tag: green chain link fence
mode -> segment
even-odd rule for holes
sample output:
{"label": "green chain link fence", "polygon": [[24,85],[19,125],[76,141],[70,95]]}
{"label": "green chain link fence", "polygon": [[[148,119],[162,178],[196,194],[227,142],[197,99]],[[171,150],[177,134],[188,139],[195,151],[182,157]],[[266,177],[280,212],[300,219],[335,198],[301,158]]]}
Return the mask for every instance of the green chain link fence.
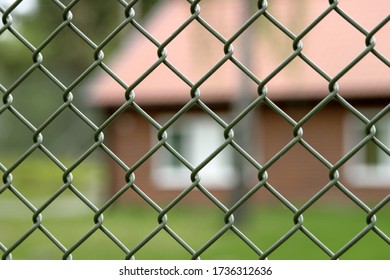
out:
{"label": "green chain link fence", "polygon": [[[375,34],[389,24],[390,14],[371,30],[367,30],[338,6],[340,1],[329,1],[328,7],[299,34],[294,34],[269,12],[268,8],[273,2],[259,1],[248,19],[231,38],[225,38],[202,17],[202,1],[189,1],[188,18],[165,42],[160,42],[150,34],[136,18],[138,12],[137,1],[118,0],[124,15],[123,20],[98,44],[77,27],[72,11],[81,1],[68,1],[67,5],[57,0],[50,1],[63,13],[58,26],[38,44],[34,44],[24,35],[18,31],[18,22],[12,18],[14,11],[24,1],[18,0],[6,8],[0,6],[2,16],[1,37],[7,33],[22,44],[29,53],[32,61],[26,70],[9,86],[0,84],[3,102],[0,107],[0,115],[9,114],[32,133],[31,145],[17,159],[7,164],[0,160],[3,184],[0,189],[0,196],[10,191],[32,214],[32,225],[11,244],[0,243],[3,259],[12,259],[12,253],[36,232],[40,232],[62,252],[63,259],[70,259],[80,246],[99,232],[107,236],[123,253],[126,259],[135,259],[138,252],[160,233],[165,232],[183,248],[192,259],[199,259],[216,242],[228,233],[233,233],[260,259],[268,259],[283,244],[300,232],[331,259],[338,259],[369,233],[373,233],[383,242],[383,249],[389,251],[390,237],[378,224],[377,216],[390,201],[389,194],[371,208],[339,181],[339,169],[369,142],[373,142],[389,157],[390,148],[376,136],[376,123],[390,112],[390,103],[369,120],[339,94],[338,81],[370,53],[386,66],[390,68],[390,61],[375,48]],[[365,49],[332,78],[305,54],[302,41],[330,12],[335,12],[365,37]],[[303,126],[331,101],[336,101],[366,125],[366,136],[333,165],[303,138]],[[307,228],[304,221],[305,212],[330,190],[336,188],[342,191],[349,200],[365,213],[365,227],[336,251],[332,250]],[[269,183],[267,170],[296,145],[300,145],[316,158],[329,172],[329,182],[317,193],[299,208],[283,196]],[[296,121],[274,103],[267,95],[267,84],[273,79],[290,63],[297,59],[302,60],[328,83],[329,94],[300,120]],[[288,37],[292,44],[291,55],[262,80],[234,56],[232,45],[253,24],[260,19],[265,19]],[[170,145],[167,129],[195,104],[224,129],[225,142],[198,166],[193,166]],[[265,163],[261,164],[237,142],[234,133],[235,127],[261,104],[265,105],[277,113],[292,126],[293,139]],[[195,20],[224,46],[224,57],[194,84],[168,61],[166,47]],[[258,183],[240,197],[230,208],[214,197],[202,183],[198,173],[216,156],[229,145],[258,171]],[[227,61],[231,62],[243,73],[258,85],[258,96],[228,124],[204,103],[199,88]],[[235,218],[237,211],[260,190],[265,188],[292,213],[293,226],[280,238],[270,246],[265,247],[255,242],[242,231]],[[135,101],[137,93],[134,88],[163,63],[190,88],[191,99],[165,124],[160,124],[139,106]],[[162,207],[143,192],[142,187],[135,184],[136,171],[160,149],[166,149],[191,171],[192,184],[166,206]],[[224,224],[214,236],[195,249],[167,222],[171,211],[194,189],[198,189],[212,202],[213,206],[224,212]],[[106,64],[104,50],[118,35],[122,30],[130,26],[155,45],[158,56],[154,64],[132,85],[127,85]],[[130,106],[156,129],[157,143],[133,167],[125,164],[120,154],[116,154],[105,144],[105,129]],[[138,244],[130,247],[111,231],[103,216],[123,194],[130,190],[136,193],[156,212],[157,224]],[[75,103],[73,92],[96,69],[102,69],[126,90],[126,100],[118,109],[100,124],[87,116],[83,108]],[[104,153],[126,172],[126,185],[99,207],[84,193],[77,188],[75,172],[97,151]],[[64,192],[71,192],[93,212],[93,227],[70,246],[65,246],[45,224],[45,212]],[[64,111],[69,111],[90,128],[94,141],[71,165],[62,161],[45,143],[45,131]],[[37,204],[29,200],[18,189],[13,174],[38,149],[62,174],[63,185],[42,203]],[[60,76],[45,66],[44,50],[65,30],[70,31],[87,45],[94,60],[83,72],[66,85]],[[37,71],[44,74],[62,93],[62,104],[49,116],[36,127],[14,104],[18,97],[12,93]],[[0,231],[11,225],[0,224]],[[385,224],[390,222],[389,217],[383,217]],[[376,5],[374,1],[363,5]],[[95,12],[92,5],[89,12]]]}

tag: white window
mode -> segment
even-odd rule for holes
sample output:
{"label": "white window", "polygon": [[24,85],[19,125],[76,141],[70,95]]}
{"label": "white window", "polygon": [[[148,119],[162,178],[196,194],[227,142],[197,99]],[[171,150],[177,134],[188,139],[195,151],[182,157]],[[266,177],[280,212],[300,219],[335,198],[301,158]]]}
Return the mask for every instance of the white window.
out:
{"label": "white window", "polygon": [[[186,114],[181,117],[167,130],[168,136],[167,142],[189,162],[194,168],[200,164],[224,143],[224,130],[221,126],[208,116],[197,114]],[[191,171],[165,148],[161,148],[152,159],[152,175],[155,182],[159,187],[169,189],[182,189],[191,185]],[[233,164],[233,152],[232,147],[228,146],[207,164],[199,173],[201,177],[201,184],[210,189],[224,189],[233,187],[235,182],[235,172]],[[160,120],[163,123],[169,119],[163,116]],[[152,134],[155,138],[157,132],[154,130]]]}
{"label": "white window", "polygon": [[[377,145],[373,141],[369,141],[357,154],[348,161],[345,167],[348,180],[358,187],[390,187],[390,156]],[[346,133],[345,137],[346,141],[346,153],[366,137],[366,125],[354,116],[348,116],[346,123]],[[390,115],[387,114],[375,124],[376,134],[376,138],[384,144],[389,150],[390,146]],[[361,110],[361,112],[367,116],[370,120],[379,110]]]}

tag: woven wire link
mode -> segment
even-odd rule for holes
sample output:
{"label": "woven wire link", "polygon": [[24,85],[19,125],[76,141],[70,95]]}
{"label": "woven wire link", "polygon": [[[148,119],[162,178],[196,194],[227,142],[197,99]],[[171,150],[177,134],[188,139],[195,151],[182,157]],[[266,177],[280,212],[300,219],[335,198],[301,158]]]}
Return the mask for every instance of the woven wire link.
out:
{"label": "woven wire link", "polygon": [[[369,141],[373,141],[383,152],[390,156],[390,149],[376,137],[376,123],[390,111],[390,104],[370,119],[367,118],[339,94],[338,81],[345,75],[369,53],[373,55],[386,66],[390,67],[390,61],[375,48],[375,34],[389,22],[390,15],[385,18],[371,30],[367,30],[339,7],[339,1],[329,1],[329,6],[299,34],[295,34],[281,23],[268,11],[268,1],[258,1],[257,8],[246,21],[230,38],[226,38],[202,17],[202,1],[189,1],[188,17],[165,41],[160,42],[135,19],[137,12],[134,8],[138,1],[117,1],[123,8],[124,19],[99,45],[93,41],[73,23],[72,9],[78,4],[79,0],[71,1],[66,7],[61,1],[55,0],[51,1],[62,11],[62,22],[40,45],[35,46],[19,32],[13,23],[12,12],[23,1],[17,0],[6,10],[0,6],[3,25],[0,30],[0,36],[7,30],[30,51],[33,63],[9,88],[0,84],[3,103],[0,108],[0,114],[6,111],[10,113],[32,132],[33,144],[10,166],[5,166],[0,161],[0,169],[3,174],[3,184],[0,189],[0,195],[7,189],[32,212],[33,225],[9,248],[0,243],[3,259],[12,259],[12,252],[35,231],[41,231],[63,254],[63,259],[72,259],[72,253],[95,233],[100,231],[122,250],[127,259],[135,259],[137,252],[162,231],[166,232],[194,259],[200,259],[203,253],[227,232],[231,231],[239,238],[261,259],[265,259],[297,232],[301,232],[331,259],[338,259],[369,232],[374,232],[386,245],[390,245],[390,237],[378,227],[376,214],[389,203],[390,195],[371,208],[352,193],[339,181],[339,170],[347,161],[361,150]],[[339,190],[355,204],[366,213],[366,226],[339,250],[334,252],[323,243],[304,225],[304,216],[306,211],[330,190],[335,188]],[[306,35],[311,31],[331,12],[335,12],[365,37],[365,48],[349,63],[333,77],[316,65],[304,51],[303,44]],[[304,131],[303,126],[331,101],[336,101],[343,107],[365,124],[366,137],[334,164],[330,163],[324,156],[303,139]],[[299,145],[315,157],[329,171],[329,182],[303,205],[299,209],[270,184],[267,171],[292,148]],[[328,83],[328,94],[308,113],[298,121],[294,120],[268,97],[267,83],[273,79],[288,65],[295,60],[301,60],[312,69]],[[259,19],[265,19],[291,40],[292,47],[290,55],[267,76],[261,79],[248,69],[247,65],[234,55],[234,42]],[[236,211],[245,205],[261,188],[265,189],[290,210],[293,216],[293,225],[283,236],[268,248],[263,248],[260,244],[256,244],[242,232],[235,218]],[[237,125],[260,105],[269,107],[291,125],[292,139],[269,160],[261,164],[236,141],[235,130]],[[228,124],[202,101],[202,85],[219,69],[227,62],[233,63],[235,67],[257,85],[258,96]],[[207,165],[227,147],[231,147],[258,171],[258,182],[230,207],[218,200],[202,183],[202,179],[199,174]],[[198,107],[222,128],[225,141],[198,165],[194,166],[169,143],[168,130],[178,119],[195,106]],[[193,189],[198,189],[213,205],[224,213],[224,226],[197,250],[192,247],[167,224],[170,213]],[[193,22],[197,22],[221,43],[223,54],[220,60],[196,81],[192,81],[176,68],[167,55],[170,43]],[[156,68],[163,64],[190,88],[191,99],[165,123],[160,123],[139,106],[135,100],[137,94],[136,87],[146,79]],[[166,206],[162,207],[143,192],[142,187],[138,187],[135,182],[138,169],[160,149],[165,149],[181,162],[191,173],[191,183]],[[145,38],[155,45],[158,56],[153,64],[132,84],[126,84],[105,62],[104,48],[123,30],[129,25]],[[130,249],[104,225],[104,213],[128,191],[132,191],[157,212],[157,225],[141,242]],[[129,166],[104,143],[105,129],[128,109],[132,109],[154,127],[158,142],[134,164]],[[126,184],[100,207],[91,202],[74,184],[73,172],[96,151],[103,152],[125,171]],[[102,70],[115,80],[126,92],[123,104],[99,126],[89,118],[74,104],[72,91],[97,69]],[[79,200],[93,212],[94,226],[72,246],[66,248],[43,224],[44,212],[65,190],[70,190]],[[38,149],[63,172],[63,185],[48,199],[41,205],[34,205],[14,187],[12,172]],[[83,41],[91,50],[94,62],[82,73],[67,86],[43,64],[45,58],[42,52],[65,29],[69,29]],[[37,128],[19,111],[13,105],[13,92],[35,71],[39,71],[52,81],[62,92],[63,103]],[[64,110],[69,110],[92,130],[94,142],[88,149],[69,166],[64,163],[44,145],[45,130]]]}

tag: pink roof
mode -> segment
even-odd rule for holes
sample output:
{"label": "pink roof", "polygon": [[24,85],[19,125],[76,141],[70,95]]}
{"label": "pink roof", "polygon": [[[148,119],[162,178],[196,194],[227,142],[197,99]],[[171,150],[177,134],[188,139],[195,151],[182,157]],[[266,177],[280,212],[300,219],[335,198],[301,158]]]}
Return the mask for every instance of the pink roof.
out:
{"label": "pink roof", "polygon": [[[302,39],[303,45],[303,53],[331,77],[335,76],[356,57],[366,49],[365,36],[333,10]],[[262,16],[250,28],[250,37],[241,36],[233,42],[234,57],[247,66],[258,79],[263,80],[293,53],[293,41]],[[176,67],[192,84],[196,84],[211,68],[224,58],[224,44],[195,20],[165,47],[168,53],[167,61]],[[348,98],[390,98],[390,26],[389,22],[375,34],[375,49],[385,57],[387,65],[370,52],[338,81],[341,96]],[[324,97],[328,92],[328,81],[316,72],[301,59],[297,57],[267,83],[268,95],[272,100],[305,99],[315,99]],[[158,60],[157,47],[132,27],[132,32],[112,59],[105,62],[117,76],[129,86],[133,83]],[[191,87],[170,70],[166,65],[161,64],[134,88],[136,102],[145,105],[180,103],[190,100]],[[201,99],[210,102],[227,102],[240,95],[244,87],[255,95],[258,86],[237,67],[229,59],[209,78],[200,85]],[[242,0],[205,0],[200,2],[200,16],[227,40],[247,21]],[[329,6],[328,1],[295,1],[281,0],[269,2],[268,12],[296,35],[301,32]],[[168,0],[161,3],[142,26],[161,44],[191,16],[190,5],[186,0]],[[389,20],[390,0],[378,0],[366,5],[356,5],[356,1],[344,0],[337,5],[369,32],[385,19]],[[92,104],[102,106],[118,106],[125,101],[125,89],[105,72],[101,70],[94,78],[88,88],[88,97]],[[257,10],[251,9],[251,15]]]}

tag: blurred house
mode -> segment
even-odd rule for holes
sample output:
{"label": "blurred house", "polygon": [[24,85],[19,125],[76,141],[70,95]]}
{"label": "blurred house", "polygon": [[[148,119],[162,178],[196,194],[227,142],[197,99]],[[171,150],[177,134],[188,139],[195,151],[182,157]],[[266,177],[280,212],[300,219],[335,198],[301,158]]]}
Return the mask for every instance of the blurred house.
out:
{"label": "blurred house", "polygon": [[[233,130],[238,131],[240,126],[249,125],[244,130],[251,142],[246,148],[257,162],[263,166],[294,139],[294,122],[298,122],[334,90],[329,90],[329,81],[324,77],[337,78],[338,95],[302,125],[303,139],[332,165],[338,164],[341,158],[367,136],[363,116],[370,119],[390,104],[390,26],[389,22],[374,35],[376,41],[375,50],[382,55],[382,60],[371,51],[342,76],[338,77],[345,67],[366,49],[366,36],[333,10],[302,38],[303,54],[324,72],[319,73],[297,56],[266,83],[267,97],[271,102],[261,102],[247,117],[251,122],[239,123]],[[162,126],[191,100],[191,85],[198,86],[201,101],[228,124],[238,115],[237,104],[248,105],[258,97],[258,85],[232,61],[228,60],[207,78],[209,71],[225,57],[224,44],[220,38],[230,39],[249,18],[245,0],[209,0],[200,2],[200,17],[219,33],[212,34],[195,19],[172,39],[167,39],[191,17],[190,3],[182,0],[161,1],[141,26],[162,45],[167,53],[166,62],[152,68],[159,59],[157,46],[133,27],[114,57],[105,63],[121,80],[133,89],[131,97],[137,105]],[[235,59],[245,65],[250,72],[262,81],[272,75],[273,71],[294,53],[293,40],[262,15],[248,30],[232,42]],[[267,168],[268,182],[287,199],[306,201],[329,183],[330,169],[298,143]],[[167,142],[179,152],[191,165],[196,166],[225,142],[224,129],[196,103],[167,129]],[[379,200],[390,192],[390,156],[371,141],[338,169],[341,183],[351,192],[364,199]],[[104,130],[107,146],[131,168],[158,142],[158,130],[131,105]],[[172,199],[191,184],[190,171],[163,147],[135,170],[135,185],[153,199]],[[224,200],[237,184],[238,172],[235,163],[238,153],[228,145],[222,152],[200,171],[202,185],[218,198]],[[299,34],[329,7],[328,1],[279,1],[269,1],[268,13],[295,34]],[[92,105],[104,108],[108,116],[114,114],[126,101],[126,87],[100,69],[88,88],[88,100]],[[369,32],[389,15],[390,3],[386,0],[379,0],[369,5],[357,5],[352,1],[340,1],[339,7]],[[378,139],[390,150],[390,114],[386,113],[375,125]],[[108,160],[112,173],[111,194],[125,185],[125,171],[113,161]],[[247,163],[249,178],[244,187],[247,191],[258,182],[256,169]],[[334,186],[323,198],[342,198],[346,196]],[[271,199],[269,192],[263,188],[254,195],[254,199]],[[204,196],[198,191],[194,191],[187,197],[199,200]],[[271,103],[283,111],[284,116],[277,113]],[[136,197],[131,190],[125,196]],[[360,119],[356,116],[355,109],[359,111]],[[235,140],[241,144],[239,135]],[[149,76],[142,75],[150,70]]]}

